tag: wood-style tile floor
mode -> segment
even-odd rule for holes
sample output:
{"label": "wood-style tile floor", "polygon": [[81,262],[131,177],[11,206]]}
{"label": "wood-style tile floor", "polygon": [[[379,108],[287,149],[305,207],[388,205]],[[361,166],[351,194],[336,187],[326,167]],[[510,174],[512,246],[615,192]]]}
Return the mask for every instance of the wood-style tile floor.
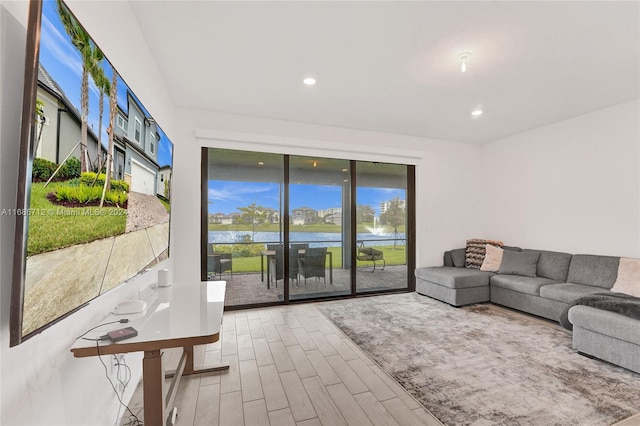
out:
{"label": "wood-style tile floor", "polygon": [[[196,365],[227,361],[231,364],[228,371],[183,377],[175,404],[178,410],[176,425],[220,425],[275,426],[296,425],[300,426],[379,425],[383,426],[442,425],[397,383],[373,362],[330,321],[317,311],[314,304],[304,304],[228,312],[224,314],[222,335],[219,342],[196,348]],[[142,391],[139,385],[129,407],[142,420]],[[179,356],[178,351],[167,351],[165,367],[172,368]],[[124,416],[122,424],[126,424],[129,416]]]}

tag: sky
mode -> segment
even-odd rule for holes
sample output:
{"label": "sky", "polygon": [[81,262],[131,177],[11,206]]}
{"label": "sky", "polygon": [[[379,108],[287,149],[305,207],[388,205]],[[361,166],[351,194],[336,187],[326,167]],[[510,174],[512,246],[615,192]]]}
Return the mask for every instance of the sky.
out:
{"label": "sky", "polygon": [[[279,184],[264,182],[248,182],[208,180],[208,213],[212,214],[217,213],[229,214],[238,211],[237,207],[244,207],[254,203],[258,205],[279,211]],[[290,208],[294,209],[302,207],[307,207],[317,210],[341,207],[341,187],[324,185],[290,184]],[[395,198],[405,199],[405,189],[395,188],[381,188],[357,187],[357,205],[370,205],[379,217],[380,213],[380,202],[389,201]]]}
{"label": "sky", "polygon": [[[80,112],[82,63],[80,54],[72,44],[58,15],[57,4],[56,0],[44,0],[43,5],[43,12],[41,30],[40,52],[39,61],[64,92],[73,105]],[[89,126],[97,135],[99,126],[99,91],[89,76]],[[172,165],[172,157],[173,145],[162,130],[158,127],[160,138],[158,145],[158,162],[159,166]],[[127,86],[120,75],[118,81],[117,96],[119,106],[127,112]],[[105,95],[102,131],[102,143],[106,148],[108,145],[108,137],[106,131],[109,119],[109,98]],[[113,74],[111,65],[106,59],[102,64],[107,78],[111,81]],[[150,113],[143,107],[145,114],[150,118]],[[144,105],[139,100],[139,104]],[[45,115],[49,115],[46,110]]]}

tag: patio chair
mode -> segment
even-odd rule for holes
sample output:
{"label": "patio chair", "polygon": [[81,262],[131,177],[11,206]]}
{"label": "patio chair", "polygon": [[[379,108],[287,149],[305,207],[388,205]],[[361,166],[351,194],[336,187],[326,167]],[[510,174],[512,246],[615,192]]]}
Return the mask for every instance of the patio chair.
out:
{"label": "patio chair", "polygon": [[325,268],[327,248],[325,247],[320,248],[312,248],[306,249],[304,257],[300,257],[298,260],[299,274],[305,278],[305,286],[306,284],[306,279],[310,277],[316,277],[317,280],[322,277],[326,286],[326,275],[325,277],[326,266]]}
{"label": "patio chair", "polygon": [[213,248],[213,244],[207,244],[207,279],[215,279],[219,275],[221,279],[223,272],[229,272],[231,276],[233,275],[232,266],[232,253],[215,253],[215,249]]}
{"label": "patio chair", "polygon": [[305,250],[309,248],[309,244],[307,243],[291,243],[291,249],[294,250]]}
{"label": "patio chair", "polygon": [[[275,283],[277,289],[277,281],[284,279],[283,247],[279,245],[275,250],[275,255],[269,258],[270,265],[269,266],[269,274],[270,272],[269,280]],[[298,259],[299,257],[298,250],[289,249],[289,279],[298,281]]]}
{"label": "patio chair", "polygon": [[233,276],[232,263],[232,253],[221,253],[213,256],[215,265],[215,271],[221,278],[223,273],[229,272],[231,277]]}
{"label": "patio chair", "polygon": [[376,268],[376,261],[382,261],[383,265],[381,270],[384,270],[386,263],[384,259],[384,255],[382,251],[369,247],[363,247],[363,246],[358,249],[358,255],[356,256],[358,260],[363,261],[373,261],[373,268],[371,272],[375,272]]}

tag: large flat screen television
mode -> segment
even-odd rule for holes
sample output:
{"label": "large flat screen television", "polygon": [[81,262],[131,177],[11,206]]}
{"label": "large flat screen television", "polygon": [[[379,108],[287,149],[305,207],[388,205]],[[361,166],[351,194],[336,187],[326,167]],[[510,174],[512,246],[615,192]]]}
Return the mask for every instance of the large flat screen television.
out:
{"label": "large flat screen television", "polygon": [[17,199],[16,208],[2,213],[16,216],[10,322],[10,345],[15,346],[84,306],[90,301],[126,282],[169,256],[170,209],[173,145],[161,128],[67,6],[60,0],[30,1],[28,24]]}

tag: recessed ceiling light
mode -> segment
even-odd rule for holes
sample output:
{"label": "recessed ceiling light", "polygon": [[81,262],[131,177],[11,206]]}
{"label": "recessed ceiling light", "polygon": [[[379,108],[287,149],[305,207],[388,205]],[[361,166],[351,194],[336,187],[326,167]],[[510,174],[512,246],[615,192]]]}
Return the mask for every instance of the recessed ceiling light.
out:
{"label": "recessed ceiling light", "polygon": [[471,55],[471,53],[469,52],[463,52],[458,55],[457,58],[461,63],[461,72],[466,72],[467,66],[467,62]]}
{"label": "recessed ceiling light", "polygon": [[316,84],[316,79],[312,77],[306,77],[303,81],[304,84],[308,86],[312,86]]}
{"label": "recessed ceiling light", "polygon": [[478,109],[474,110],[471,114],[472,116],[477,117],[483,114],[483,111],[481,109]]}

